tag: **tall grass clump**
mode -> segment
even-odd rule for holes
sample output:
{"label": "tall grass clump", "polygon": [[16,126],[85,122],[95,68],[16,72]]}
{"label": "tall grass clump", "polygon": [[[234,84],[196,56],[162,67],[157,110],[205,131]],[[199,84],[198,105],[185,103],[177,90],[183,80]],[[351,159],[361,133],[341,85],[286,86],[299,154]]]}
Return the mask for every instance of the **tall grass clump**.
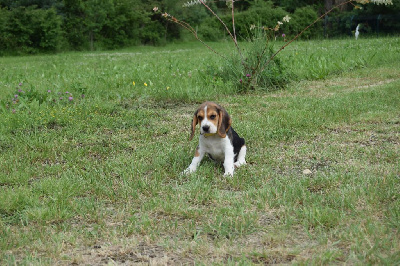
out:
{"label": "tall grass clump", "polygon": [[[218,69],[217,74],[223,80],[235,86],[238,92],[246,92],[256,89],[263,89],[267,90],[278,87],[282,87],[293,78],[288,68],[281,62],[277,56],[281,51],[308,30],[312,26],[335,9],[339,7],[351,3],[355,8],[359,8],[358,4],[365,4],[369,3],[378,4],[392,4],[392,0],[349,0],[341,3],[335,6],[320,16],[316,20],[299,32],[296,36],[287,41],[285,34],[281,32],[281,36],[286,43],[279,48],[275,50],[274,46],[274,42],[280,34],[281,24],[289,23],[290,19],[289,15],[285,15],[282,19],[277,21],[275,27],[262,26],[256,27],[254,24],[250,25],[249,34],[249,38],[243,43],[239,44],[236,32],[235,19],[235,11],[234,4],[239,0],[223,0],[231,11],[231,25],[228,26],[212,9],[206,2],[206,0],[192,0],[182,6],[188,8],[195,5],[203,5],[216,18],[228,35],[234,44],[235,49],[229,53],[225,54],[219,53],[200,38],[197,31],[190,25],[166,12],[162,13],[162,17],[181,26],[190,32],[200,42],[223,59],[221,64]],[[154,7],[152,11],[159,12],[158,7]]]}
{"label": "tall grass clump", "polygon": [[266,63],[275,52],[274,45],[272,42],[265,42],[263,30],[258,29],[254,35],[246,43],[241,56],[234,52],[224,60],[217,72],[217,76],[226,82],[231,82],[236,87],[236,91],[241,92],[246,92],[250,90],[260,89],[265,90],[270,90],[283,87],[292,79],[293,75],[291,71],[286,68],[279,57],[275,57],[272,61],[267,64]]}

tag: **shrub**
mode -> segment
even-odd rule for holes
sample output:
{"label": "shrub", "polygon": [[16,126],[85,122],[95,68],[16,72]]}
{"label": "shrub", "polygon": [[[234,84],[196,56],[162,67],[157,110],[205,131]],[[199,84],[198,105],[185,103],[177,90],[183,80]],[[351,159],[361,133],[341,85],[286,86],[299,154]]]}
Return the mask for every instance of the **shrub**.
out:
{"label": "shrub", "polygon": [[222,64],[219,72],[220,78],[226,82],[230,82],[236,87],[238,92],[246,92],[257,89],[266,90],[273,90],[285,86],[290,80],[291,75],[288,69],[283,65],[278,57],[274,57],[270,62],[268,62],[275,53],[273,42],[267,42],[266,32],[262,30],[257,30],[253,37],[246,43],[241,56],[236,52],[227,57],[223,64]]}
{"label": "shrub", "polygon": [[162,45],[165,44],[166,40],[167,39],[163,38],[165,35],[165,28],[157,21],[152,21],[145,26],[143,26],[143,30],[141,31],[140,38],[144,44],[158,45]]}
{"label": "shrub", "polygon": [[28,8],[21,7],[8,10],[1,9],[2,21],[0,28],[0,45],[4,50],[2,51],[15,51],[18,53],[27,53],[50,52],[57,51],[62,41],[61,23],[61,19],[53,8],[45,10],[41,9],[37,9],[33,6]]}
{"label": "shrub", "polygon": [[[236,34],[243,39],[249,38],[251,34],[249,32],[251,25],[258,25],[267,27],[272,28],[276,25],[277,21],[280,21],[283,17],[287,15],[286,11],[279,7],[275,8],[271,1],[264,2],[258,1],[251,8],[246,11],[241,12],[235,15],[235,20]],[[228,24],[232,24],[232,16],[227,16],[222,19]]]}
{"label": "shrub", "polygon": [[[312,7],[308,6],[306,7],[299,8],[295,10],[294,14],[292,14],[292,20],[290,24],[288,24],[289,35],[290,34],[295,35],[300,32],[305,28],[316,20],[318,19],[318,14]],[[315,25],[311,27],[300,36],[300,38],[307,39],[314,38],[321,34],[321,31],[322,27]],[[323,22],[321,21],[317,23],[321,24]]]}
{"label": "shrub", "polygon": [[[5,51],[6,50],[8,45],[7,44],[6,24],[6,23],[8,20],[8,12],[6,9],[2,9],[0,6],[0,51]],[[1,52],[0,53],[1,56]]]}
{"label": "shrub", "polygon": [[198,32],[201,39],[203,39],[206,41],[217,41],[222,39],[226,34],[220,24],[217,20],[216,18],[208,18],[201,24],[200,24]]}

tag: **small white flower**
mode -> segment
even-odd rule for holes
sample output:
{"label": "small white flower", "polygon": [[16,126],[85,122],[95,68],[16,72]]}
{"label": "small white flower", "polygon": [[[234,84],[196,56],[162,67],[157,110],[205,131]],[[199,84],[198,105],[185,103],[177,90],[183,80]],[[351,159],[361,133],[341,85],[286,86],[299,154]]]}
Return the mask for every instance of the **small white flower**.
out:
{"label": "small white flower", "polygon": [[279,21],[277,23],[278,25],[282,25],[283,23]]}
{"label": "small white flower", "polygon": [[255,24],[251,24],[250,26],[250,30],[252,30],[256,28]]}
{"label": "small white flower", "polygon": [[287,15],[282,19],[283,21],[288,23],[291,18],[291,17],[288,16],[290,15]]}

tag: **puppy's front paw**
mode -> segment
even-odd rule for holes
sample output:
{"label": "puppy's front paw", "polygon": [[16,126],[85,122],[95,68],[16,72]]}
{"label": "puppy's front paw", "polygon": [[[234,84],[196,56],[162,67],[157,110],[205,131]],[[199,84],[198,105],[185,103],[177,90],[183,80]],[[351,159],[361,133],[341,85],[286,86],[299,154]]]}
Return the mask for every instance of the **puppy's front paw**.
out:
{"label": "puppy's front paw", "polygon": [[188,175],[196,171],[196,169],[189,166],[189,167],[182,172],[181,175]]}
{"label": "puppy's front paw", "polygon": [[233,177],[233,172],[225,172],[223,176],[226,177]]}
{"label": "puppy's front paw", "polygon": [[238,161],[234,163],[235,168],[237,168],[243,165],[246,165],[246,161]]}
{"label": "puppy's front paw", "polygon": [[234,173],[234,168],[235,170],[233,162],[231,163],[224,163],[224,167],[225,171],[224,176],[230,176],[232,177]]}

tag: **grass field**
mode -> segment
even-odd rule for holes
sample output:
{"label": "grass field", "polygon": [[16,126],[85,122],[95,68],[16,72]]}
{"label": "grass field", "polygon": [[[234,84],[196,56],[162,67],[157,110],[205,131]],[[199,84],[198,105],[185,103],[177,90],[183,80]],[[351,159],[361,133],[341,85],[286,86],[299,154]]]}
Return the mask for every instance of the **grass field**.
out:
{"label": "grass field", "polygon": [[[222,63],[219,58],[197,43],[171,45],[159,48],[137,47],[120,51],[0,58],[0,264],[44,265],[51,264],[206,264],[380,264],[395,265],[400,263],[400,38],[377,39],[295,42],[279,54],[294,79],[284,89],[235,94],[232,84],[214,77],[213,72]],[[223,177],[223,167],[205,159],[196,173],[186,176],[179,175],[190,163],[198,140],[188,141],[191,118],[198,104],[207,99],[216,101],[225,107],[232,116],[234,129],[246,139],[248,164],[238,169],[232,178]],[[227,43],[214,43],[214,47],[222,53],[232,47]]]}

